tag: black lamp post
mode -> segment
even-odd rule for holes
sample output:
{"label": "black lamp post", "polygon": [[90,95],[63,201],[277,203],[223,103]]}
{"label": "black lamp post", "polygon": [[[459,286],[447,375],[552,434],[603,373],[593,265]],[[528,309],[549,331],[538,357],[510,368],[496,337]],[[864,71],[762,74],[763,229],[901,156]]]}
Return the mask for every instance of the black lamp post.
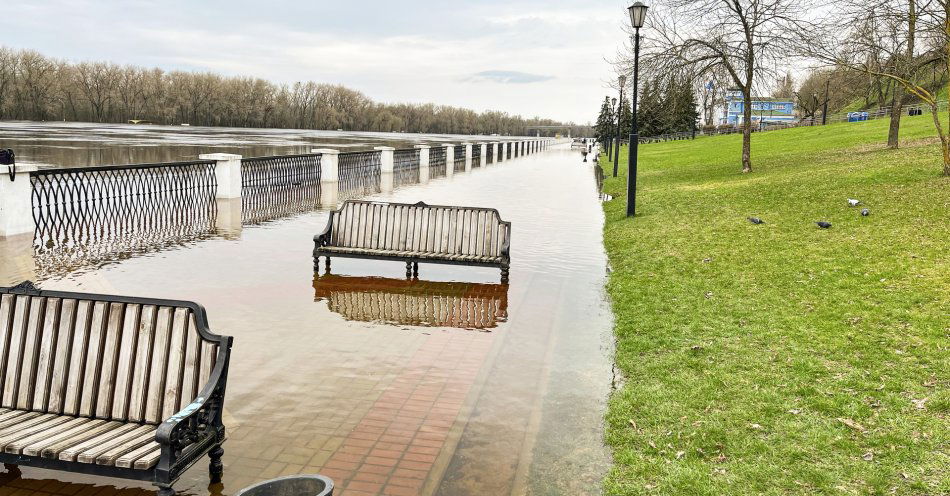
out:
{"label": "black lamp post", "polygon": [[618,78],[620,96],[619,103],[617,107],[617,123],[615,145],[613,157],[614,162],[613,167],[613,177],[617,177],[621,136],[622,131],[620,127],[621,123],[622,107],[623,103],[622,99],[623,95],[623,90],[626,83],[626,76],[622,75]]}
{"label": "black lamp post", "polygon": [[644,23],[648,7],[639,1],[630,5],[628,9],[632,26],[635,30],[634,39],[634,82],[632,90],[632,127],[630,137],[627,194],[627,217],[635,217],[636,203],[638,140],[639,141],[637,117],[639,45],[640,39],[639,31]]}
{"label": "black lamp post", "polygon": [[[614,143],[616,140],[616,138],[619,133],[614,133],[614,136],[608,139],[607,146],[607,153],[608,161],[612,160],[614,155],[613,153]],[[619,115],[617,111],[620,108],[617,105],[618,101],[616,97],[611,99],[611,110],[616,119],[619,121]],[[610,125],[613,127],[613,120]]]}

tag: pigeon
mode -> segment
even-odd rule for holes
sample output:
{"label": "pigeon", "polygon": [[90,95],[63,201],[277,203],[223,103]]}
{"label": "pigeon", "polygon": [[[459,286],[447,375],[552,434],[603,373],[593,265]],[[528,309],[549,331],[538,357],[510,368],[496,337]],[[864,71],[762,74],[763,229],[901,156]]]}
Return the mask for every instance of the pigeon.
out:
{"label": "pigeon", "polygon": [[819,221],[815,223],[819,228],[823,229],[827,229],[833,226],[832,225],[832,224],[828,222],[824,221]]}
{"label": "pigeon", "polygon": [[860,201],[856,199],[848,199],[848,202],[849,206],[853,207],[859,205],[860,203]]}
{"label": "pigeon", "polygon": [[764,224],[765,222],[759,218],[755,217],[750,217],[748,218],[749,222],[750,222],[757,225],[760,224]]}
{"label": "pigeon", "polygon": [[861,215],[864,216],[869,216],[870,214],[870,213],[869,209],[865,208],[863,210],[862,208]]}

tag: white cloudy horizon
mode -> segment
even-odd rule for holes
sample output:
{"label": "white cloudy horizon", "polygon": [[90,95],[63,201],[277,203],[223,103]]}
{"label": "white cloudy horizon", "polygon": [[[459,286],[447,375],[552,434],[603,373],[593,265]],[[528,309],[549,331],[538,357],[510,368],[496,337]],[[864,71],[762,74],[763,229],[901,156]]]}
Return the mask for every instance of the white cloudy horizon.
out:
{"label": "white cloudy horizon", "polygon": [[228,76],[250,76],[288,84],[300,81],[340,84],[362,92],[375,101],[387,103],[436,103],[481,111],[497,110],[527,117],[537,116],[582,124],[594,121],[604,96],[612,93],[605,82],[612,78],[612,69],[605,59],[613,56],[624,41],[625,0],[595,0],[582,3],[559,0],[482,0],[475,2],[412,0],[401,2],[297,2],[285,0],[258,2],[247,0],[164,1],[144,0],[6,0],[4,9],[7,21],[0,44],[14,48],[32,49],[49,56],[74,61],[97,60],[174,70],[211,71]]}

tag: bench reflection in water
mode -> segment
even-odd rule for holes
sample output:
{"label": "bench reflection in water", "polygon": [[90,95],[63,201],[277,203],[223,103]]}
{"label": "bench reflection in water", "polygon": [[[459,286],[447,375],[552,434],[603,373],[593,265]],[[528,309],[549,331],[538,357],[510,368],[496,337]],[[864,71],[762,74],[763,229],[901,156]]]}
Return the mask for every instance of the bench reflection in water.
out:
{"label": "bench reflection in water", "polygon": [[471,329],[491,329],[507,319],[508,284],[494,284],[426,281],[373,277],[359,277],[328,274],[314,277],[315,301],[327,301],[330,310],[349,320],[430,327],[451,327]]}

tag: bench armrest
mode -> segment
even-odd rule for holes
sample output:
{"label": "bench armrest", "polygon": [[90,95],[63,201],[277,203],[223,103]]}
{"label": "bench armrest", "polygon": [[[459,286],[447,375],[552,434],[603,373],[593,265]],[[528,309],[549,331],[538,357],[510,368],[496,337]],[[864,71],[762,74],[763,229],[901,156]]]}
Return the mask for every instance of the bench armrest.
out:
{"label": "bench armrest", "polygon": [[321,234],[314,236],[315,247],[325,246],[329,245],[332,233],[333,217],[334,219],[335,212],[331,211],[326,228],[324,230]]}
{"label": "bench armrest", "polygon": [[[170,477],[189,465],[193,457],[182,458],[182,453],[194,451],[201,455],[213,446],[224,440],[224,428],[222,418],[229,357],[232,337],[223,337],[219,345],[219,356],[207,382],[194,401],[161,423],[158,427],[155,438],[156,442],[161,445],[161,455],[156,469],[160,476]],[[193,445],[195,450],[189,450]]]}

